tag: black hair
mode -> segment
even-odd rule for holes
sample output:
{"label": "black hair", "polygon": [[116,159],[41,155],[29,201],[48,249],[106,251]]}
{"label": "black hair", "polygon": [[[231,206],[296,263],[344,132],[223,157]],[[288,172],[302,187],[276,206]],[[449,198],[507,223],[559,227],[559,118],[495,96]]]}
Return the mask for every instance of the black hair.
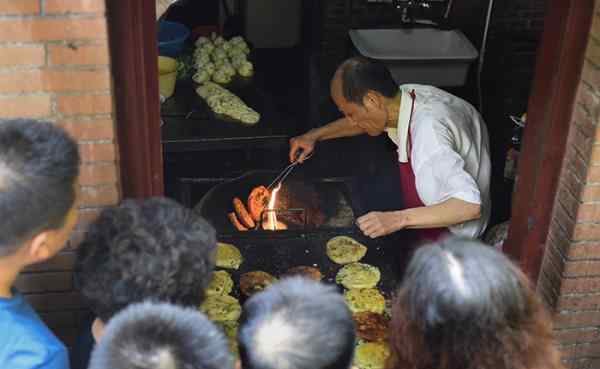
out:
{"label": "black hair", "polygon": [[63,226],[67,215],[74,203],[76,195],[75,185],[79,172],[79,155],[77,143],[62,129],[50,123],[26,119],[0,120],[0,219],[0,257],[12,253],[25,241],[45,230],[57,229]]}
{"label": "black hair", "polygon": [[333,287],[298,277],[292,277],[272,285],[264,291],[253,296],[244,304],[238,337],[241,363],[243,369],[348,369],[352,361],[355,342],[354,322],[342,295]]}
{"label": "black hair", "polygon": [[526,277],[507,257],[490,246],[468,239],[449,237],[439,242],[421,247],[415,253],[409,264],[407,271],[392,308],[392,319],[391,342],[393,363],[387,366],[394,369],[405,368],[414,369],[437,368],[443,369],[496,368],[517,369],[560,368],[560,356],[553,344],[549,318]]}
{"label": "black hair", "polygon": [[362,105],[364,96],[370,91],[375,91],[386,97],[391,98],[398,94],[399,88],[385,64],[379,61],[359,56],[351,58],[343,62],[338,68],[338,72],[342,82],[342,92],[345,99],[349,102]]}
{"label": "black hair", "polygon": [[75,270],[75,282],[82,295],[96,315],[105,322],[117,312],[132,303],[149,299],[189,306],[197,306],[202,302],[205,289],[209,282],[214,268],[216,249],[215,229],[196,213],[172,200],[164,198],[151,198],[144,200],[125,200],[118,206],[105,209],[89,228],[77,251]]}
{"label": "black hair", "polygon": [[203,314],[196,310],[183,308],[164,303],[159,304],[146,302],[132,305],[115,316],[108,324],[101,340],[92,353],[89,369],[233,369],[232,359],[228,350],[227,340],[215,325]]}

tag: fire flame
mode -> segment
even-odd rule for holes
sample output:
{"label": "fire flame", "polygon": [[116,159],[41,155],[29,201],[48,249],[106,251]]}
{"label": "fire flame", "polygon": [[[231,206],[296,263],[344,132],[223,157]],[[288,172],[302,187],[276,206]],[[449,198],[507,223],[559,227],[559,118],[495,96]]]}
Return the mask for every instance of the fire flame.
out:
{"label": "fire flame", "polygon": [[277,215],[275,210],[275,206],[277,198],[277,194],[281,187],[281,182],[273,189],[270,197],[267,209],[268,212],[267,217],[267,222],[264,226],[264,229],[267,230],[276,231],[278,228],[278,224]]}

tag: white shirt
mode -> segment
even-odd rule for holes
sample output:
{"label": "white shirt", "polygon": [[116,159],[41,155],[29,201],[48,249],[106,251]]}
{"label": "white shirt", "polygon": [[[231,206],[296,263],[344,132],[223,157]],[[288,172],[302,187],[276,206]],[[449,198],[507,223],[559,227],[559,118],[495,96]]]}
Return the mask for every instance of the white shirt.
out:
{"label": "white shirt", "polygon": [[484,232],[489,220],[491,207],[490,192],[491,165],[490,160],[488,132],[482,118],[475,108],[467,102],[436,87],[412,84],[400,85],[402,96],[397,129],[387,129],[388,136],[396,143],[400,162],[408,162],[408,132],[412,99],[408,92],[414,90],[416,95],[413,116],[410,125],[410,133],[412,141],[410,156],[412,168],[415,175],[417,192],[422,202],[427,206],[438,204],[454,197],[464,201],[481,205],[481,218],[448,227],[453,234],[476,238]]}

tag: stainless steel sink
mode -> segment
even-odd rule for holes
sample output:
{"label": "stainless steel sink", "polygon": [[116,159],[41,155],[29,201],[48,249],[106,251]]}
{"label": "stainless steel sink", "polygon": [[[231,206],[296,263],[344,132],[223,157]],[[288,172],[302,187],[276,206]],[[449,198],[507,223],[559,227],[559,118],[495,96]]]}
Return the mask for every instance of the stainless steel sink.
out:
{"label": "stainless steel sink", "polygon": [[397,83],[416,83],[429,84],[437,86],[459,86],[464,84],[467,76],[469,65],[478,57],[478,52],[472,44],[463,33],[457,30],[441,30],[433,28],[411,28],[409,29],[358,29],[349,31],[350,37],[358,52],[364,56],[383,61],[388,67]]}

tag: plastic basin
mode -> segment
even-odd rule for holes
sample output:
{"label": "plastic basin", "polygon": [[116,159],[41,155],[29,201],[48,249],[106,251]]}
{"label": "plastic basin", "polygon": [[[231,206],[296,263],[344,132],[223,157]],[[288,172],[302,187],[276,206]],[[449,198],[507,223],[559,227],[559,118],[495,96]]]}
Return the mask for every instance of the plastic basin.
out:
{"label": "plastic basin", "polygon": [[158,27],[158,40],[159,54],[164,56],[177,57],[183,49],[185,41],[186,41],[190,34],[190,30],[184,25],[176,22],[160,21]]}
{"label": "plastic basin", "polygon": [[350,38],[360,54],[367,57],[380,60],[385,63],[397,83],[418,83],[439,86],[460,86],[465,83],[469,66],[478,57],[478,52],[472,44],[463,33],[457,30],[442,30],[431,28],[411,28],[409,29],[358,29],[349,31]]}
{"label": "plastic basin", "polygon": [[177,61],[171,57],[159,56],[158,62],[159,76],[159,87],[160,95],[166,98],[168,98],[172,96],[174,92],[176,82],[177,70]]}

